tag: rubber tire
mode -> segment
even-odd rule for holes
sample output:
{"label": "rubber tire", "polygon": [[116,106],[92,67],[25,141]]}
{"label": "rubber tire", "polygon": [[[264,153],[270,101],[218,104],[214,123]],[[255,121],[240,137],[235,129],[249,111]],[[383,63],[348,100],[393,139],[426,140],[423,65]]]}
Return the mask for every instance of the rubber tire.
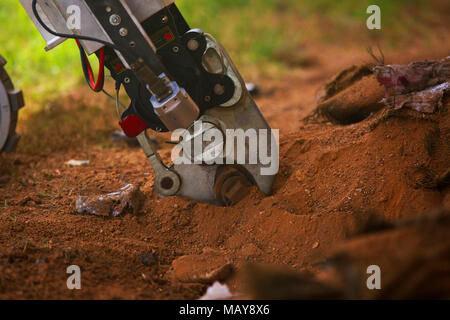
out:
{"label": "rubber tire", "polygon": [[[10,122],[10,128],[6,142],[4,146],[0,146],[0,153],[5,152],[13,152],[16,147],[20,137],[16,132],[16,128],[18,119],[18,111],[11,111]],[[2,63],[0,63],[0,80],[6,90],[6,94],[9,92],[15,90],[12,82]],[[0,56],[0,62],[5,60]],[[4,90],[1,86],[0,90]],[[11,105],[9,105],[9,106],[11,110]]]}

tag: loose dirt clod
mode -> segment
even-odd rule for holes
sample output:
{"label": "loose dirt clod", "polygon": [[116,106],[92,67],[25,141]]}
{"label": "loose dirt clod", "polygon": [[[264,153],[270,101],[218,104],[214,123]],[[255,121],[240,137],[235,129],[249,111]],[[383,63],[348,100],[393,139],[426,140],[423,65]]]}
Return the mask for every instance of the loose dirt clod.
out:
{"label": "loose dirt clod", "polygon": [[191,255],[183,256],[173,261],[173,270],[175,278],[179,281],[185,283],[203,283],[208,284],[227,279],[231,274],[233,270],[233,265],[226,257],[223,252],[207,249],[200,255]]}
{"label": "loose dirt clod", "polygon": [[367,118],[370,114],[380,110],[385,106],[380,101],[383,97],[384,93],[382,88],[378,85],[377,81],[373,75],[366,75],[366,71],[367,67],[362,66],[355,69],[365,71],[360,74],[356,74],[349,79],[341,82],[333,82],[327,85],[329,87],[324,97],[317,106],[312,114],[306,119],[321,118],[338,124],[347,125],[359,122]]}
{"label": "loose dirt clod", "polygon": [[374,74],[372,70],[374,66],[373,64],[365,64],[363,65],[355,65],[348,68],[344,70],[330,80],[324,87],[324,91],[322,95],[319,99],[319,102],[323,102],[334,96],[343,90],[347,88],[364,77]]}
{"label": "loose dirt clod", "polygon": [[126,210],[130,210],[136,215],[140,209],[143,196],[140,190],[139,186],[129,184],[117,192],[99,196],[80,196],[76,202],[76,211],[80,214],[89,214],[107,217],[116,217],[123,214]]}

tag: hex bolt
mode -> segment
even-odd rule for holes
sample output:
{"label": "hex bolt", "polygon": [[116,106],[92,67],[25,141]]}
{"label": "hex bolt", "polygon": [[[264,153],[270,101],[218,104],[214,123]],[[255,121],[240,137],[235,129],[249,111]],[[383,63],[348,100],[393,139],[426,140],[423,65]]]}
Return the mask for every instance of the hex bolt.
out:
{"label": "hex bolt", "polygon": [[120,25],[121,21],[121,17],[119,15],[115,14],[114,14],[110,16],[109,21],[111,25],[116,26]]}
{"label": "hex bolt", "polygon": [[248,179],[248,178],[236,169],[232,167],[222,167],[217,170],[216,176],[216,180],[214,188],[214,193],[217,200],[223,205],[227,206],[231,206],[237,203],[243,199],[249,194],[252,183]]}
{"label": "hex bolt", "polygon": [[196,51],[199,47],[199,42],[196,40],[194,39],[192,39],[187,42],[187,46],[190,51]]}
{"label": "hex bolt", "polygon": [[128,35],[128,31],[127,29],[122,27],[119,31],[119,33],[122,37],[126,37]]}
{"label": "hex bolt", "polygon": [[246,197],[250,193],[249,188],[246,182],[243,178],[239,177],[232,177],[224,182],[222,191],[222,195],[224,199],[225,205],[231,206],[239,202]]}

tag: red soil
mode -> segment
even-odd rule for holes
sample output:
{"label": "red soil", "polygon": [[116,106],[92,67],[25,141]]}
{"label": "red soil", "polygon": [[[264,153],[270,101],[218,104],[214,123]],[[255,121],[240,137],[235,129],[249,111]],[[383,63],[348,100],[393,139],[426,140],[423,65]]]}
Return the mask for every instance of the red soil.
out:
{"label": "red soil", "polygon": [[[172,265],[177,258],[188,255],[211,254],[211,249],[220,257],[210,263],[229,261],[236,272],[249,262],[284,265],[295,270],[309,269],[334,253],[338,245],[360,230],[372,216],[392,222],[426,216],[443,208],[450,209],[449,187],[438,187],[434,184],[448,169],[450,161],[450,117],[447,110],[427,117],[410,110],[401,110],[393,114],[384,109],[355,124],[344,126],[327,123],[304,123],[299,121],[311,112],[317,90],[332,74],[347,65],[345,60],[339,66],[307,72],[282,82],[263,82],[263,90],[272,93],[264,95],[257,101],[273,128],[282,128],[280,145],[281,167],[272,196],[266,197],[253,189],[250,196],[232,208],[221,208],[180,198],[157,199],[153,186],[153,174],[141,150],[119,145],[86,145],[76,132],[86,130],[82,122],[75,128],[52,127],[56,130],[38,138],[27,137],[36,143],[43,139],[55,148],[51,154],[28,152],[25,146],[16,153],[0,157],[0,175],[7,181],[0,185],[0,299],[94,298],[155,299],[199,298],[206,290],[206,283],[189,283],[178,281]],[[129,214],[113,219],[74,214],[74,202],[79,195],[90,195],[116,191],[124,186],[123,177],[128,183],[141,184],[147,200],[139,214]],[[89,91],[81,90],[71,94],[61,102],[62,108],[83,120],[94,110],[74,109],[79,105],[110,105],[104,100],[97,100]],[[69,291],[66,287],[66,268],[74,263],[82,268],[82,290]],[[70,168],[63,165],[69,159],[89,159],[92,163],[88,167]],[[245,290],[241,280],[232,276],[227,282],[234,291]],[[58,130],[64,131],[71,145],[58,144]],[[112,128],[98,124],[93,133],[103,135]],[[24,131],[40,120],[45,114],[24,122]],[[208,261],[197,265],[193,262],[191,271],[208,269]],[[167,159],[170,147],[166,145],[161,153]],[[102,112],[113,114],[111,110],[102,107]],[[408,238],[397,241],[410,241],[413,247],[415,242]]]}

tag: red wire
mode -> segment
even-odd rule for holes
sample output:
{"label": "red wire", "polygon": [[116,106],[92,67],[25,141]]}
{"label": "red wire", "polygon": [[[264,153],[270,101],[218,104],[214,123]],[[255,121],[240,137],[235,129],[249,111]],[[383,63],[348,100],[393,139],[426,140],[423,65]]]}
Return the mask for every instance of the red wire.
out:
{"label": "red wire", "polygon": [[[97,81],[94,80],[94,77],[92,69],[89,61],[86,56],[85,58],[86,64],[88,70],[90,86],[95,90],[99,90],[100,87],[104,78],[104,47],[100,49],[99,54],[99,69]],[[78,39],[75,39],[76,42],[78,47],[80,48],[80,44]]]}

